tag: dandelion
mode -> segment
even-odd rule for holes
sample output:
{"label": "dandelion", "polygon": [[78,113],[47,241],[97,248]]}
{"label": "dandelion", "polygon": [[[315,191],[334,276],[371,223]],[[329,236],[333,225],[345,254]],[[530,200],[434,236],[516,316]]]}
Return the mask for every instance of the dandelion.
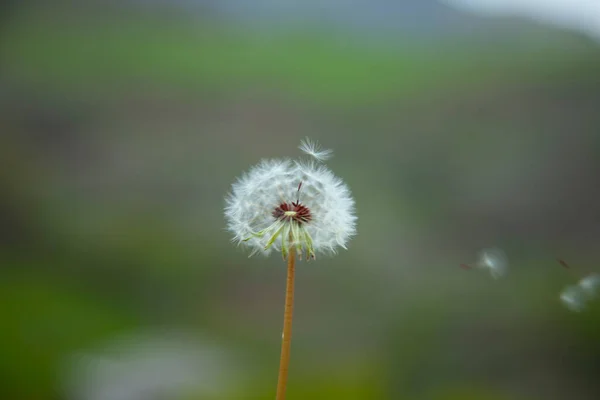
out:
{"label": "dandelion", "polygon": [[508,258],[502,250],[498,248],[488,248],[479,252],[478,259],[476,262],[470,265],[466,264],[460,264],[461,268],[466,269],[471,269],[473,266],[477,268],[489,270],[491,276],[495,279],[499,278],[506,274],[508,267]]}
{"label": "dandelion", "polygon": [[316,159],[318,162],[323,162],[329,159],[333,156],[333,151],[329,149],[321,149],[320,145],[316,141],[312,141],[308,138],[302,140],[299,149],[305,153]]}
{"label": "dandelion", "polygon": [[[356,221],[354,201],[346,184],[326,167],[315,163],[276,159],[262,161],[251,169],[233,184],[231,193],[226,198],[225,215],[229,230],[233,235],[233,241],[248,248],[251,256],[258,253],[268,255],[273,250],[281,252],[283,258],[287,260],[287,282],[281,357],[276,400],[285,400],[291,340],[295,267],[296,256],[301,259],[303,255],[308,260],[316,258],[317,254],[333,254],[340,248],[346,248],[348,242],[356,233]],[[320,161],[330,157],[331,151],[321,151],[316,144],[307,139],[299,146],[303,151]]]}

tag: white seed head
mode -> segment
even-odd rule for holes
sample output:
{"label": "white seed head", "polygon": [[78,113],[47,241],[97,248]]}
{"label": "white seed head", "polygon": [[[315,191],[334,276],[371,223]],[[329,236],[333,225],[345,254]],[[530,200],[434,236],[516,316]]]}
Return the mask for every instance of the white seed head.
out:
{"label": "white seed head", "polygon": [[482,250],[479,254],[479,259],[475,265],[480,268],[484,268],[489,270],[493,278],[497,279],[506,274],[508,267],[508,260],[505,254],[501,249],[497,248],[490,248]]}
{"label": "white seed head", "polygon": [[585,294],[580,285],[572,285],[566,287],[560,294],[560,299],[563,304],[571,311],[580,312],[585,308],[587,299]]}
{"label": "white seed head", "polygon": [[319,162],[323,162],[329,159],[333,156],[333,151],[330,149],[321,149],[320,145],[316,141],[312,141],[308,138],[306,138],[300,143],[299,149]]}
{"label": "white seed head", "polygon": [[226,198],[225,216],[228,224],[228,229],[233,235],[233,241],[247,246],[251,251],[251,256],[256,253],[269,254],[271,250],[281,251],[284,259],[293,247],[300,258],[305,253],[307,259],[315,257],[316,253],[334,254],[338,247],[346,248],[349,239],[356,234],[356,221],[354,201],[346,184],[325,166],[283,159],[263,160],[253,167],[233,184],[231,193]]}

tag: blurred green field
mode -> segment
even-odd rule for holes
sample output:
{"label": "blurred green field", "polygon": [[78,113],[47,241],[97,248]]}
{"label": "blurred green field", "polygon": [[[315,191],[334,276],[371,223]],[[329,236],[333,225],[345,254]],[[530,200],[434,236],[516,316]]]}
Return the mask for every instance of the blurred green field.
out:
{"label": "blurred green field", "polygon": [[446,43],[411,40],[407,38],[390,38],[379,43],[367,43],[321,28],[308,32],[304,29],[293,28],[262,32],[257,32],[230,24],[174,18],[112,16],[108,19],[91,15],[33,14],[16,17],[3,27],[0,43],[3,70],[13,78],[48,89],[90,93],[100,93],[117,88],[138,87],[167,87],[191,91],[223,92],[250,89],[265,91],[282,91],[313,102],[336,105],[364,105],[409,96],[420,96],[439,90],[455,89],[463,91],[482,85],[493,85],[494,81],[539,83],[550,82],[568,75],[574,80],[585,82],[595,78],[595,73],[600,67],[600,57],[594,45],[583,38],[556,36],[564,41],[560,46],[548,46],[548,41],[517,42],[500,40],[494,45],[462,42],[449,38]]}

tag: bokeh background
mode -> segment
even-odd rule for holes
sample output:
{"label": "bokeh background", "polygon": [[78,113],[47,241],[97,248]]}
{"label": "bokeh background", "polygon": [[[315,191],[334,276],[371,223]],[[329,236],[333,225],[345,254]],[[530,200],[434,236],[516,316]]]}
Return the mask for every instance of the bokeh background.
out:
{"label": "bokeh background", "polygon": [[[38,400],[273,399],[279,359],[286,270],[280,257],[252,257],[230,243],[223,216],[224,197],[237,176],[264,157],[299,156],[298,142],[307,135],[336,152],[328,165],[350,185],[357,203],[359,235],[337,256],[299,265],[288,399],[429,399],[433,400],[600,399],[600,306],[592,301],[582,313],[571,312],[559,302],[560,291],[597,267],[600,232],[600,43],[600,9],[591,2],[426,0],[316,1],[218,0],[40,1],[1,1],[0,7],[0,398]],[[480,249],[491,246],[503,248],[510,260],[509,275],[494,281],[486,271],[460,269],[458,264],[474,262]],[[570,270],[561,267],[556,258],[567,260]]]}

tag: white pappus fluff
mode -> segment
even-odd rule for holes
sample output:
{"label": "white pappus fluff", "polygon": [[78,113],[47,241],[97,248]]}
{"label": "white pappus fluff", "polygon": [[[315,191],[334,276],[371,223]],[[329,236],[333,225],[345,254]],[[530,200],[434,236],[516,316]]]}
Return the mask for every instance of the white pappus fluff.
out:
{"label": "white pappus fluff", "polygon": [[581,311],[585,308],[587,303],[592,300],[597,296],[597,292],[600,287],[600,274],[592,273],[579,281],[577,285],[571,285],[565,288],[560,294],[560,299],[566,307],[573,311]]}
{"label": "white pappus fluff", "polygon": [[349,240],[356,232],[355,204],[348,187],[326,167],[312,162],[302,162],[284,159],[264,160],[253,167],[233,184],[231,193],[226,198],[225,216],[228,224],[228,229],[233,235],[233,241],[247,246],[251,251],[250,257],[256,253],[270,254],[271,250],[281,251],[285,259],[292,248],[300,258],[303,252],[307,259],[315,258],[316,253],[332,254],[340,247],[345,248]]}
{"label": "white pappus fluff", "polygon": [[[474,267],[488,270],[494,279],[497,279],[505,275],[508,269],[508,259],[505,252],[495,246],[494,248],[484,249],[479,252],[479,257],[473,265]],[[460,264],[465,268],[470,269],[472,267],[467,264]]]}
{"label": "white pappus fluff", "polygon": [[478,260],[475,264],[476,267],[489,270],[490,274],[494,279],[498,279],[507,273],[508,267],[508,259],[505,253],[501,249],[497,248],[488,248],[480,251]]}
{"label": "white pappus fluff", "polygon": [[570,285],[563,290],[560,294],[560,299],[565,306],[572,311],[579,312],[585,308],[585,304],[587,300],[585,294],[581,289],[580,285]]}
{"label": "white pappus fluff", "polygon": [[592,299],[597,295],[597,291],[600,287],[600,275],[596,273],[592,273],[579,281],[579,285],[588,298]]}
{"label": "white pappus fluff", "polygon": [[329,159],[333,156],[333,150],[329,149],[322,149],[318,142],[312,140],[306,137],[300,144],[299,149],[308,155],[320,162],[323,162]]}

